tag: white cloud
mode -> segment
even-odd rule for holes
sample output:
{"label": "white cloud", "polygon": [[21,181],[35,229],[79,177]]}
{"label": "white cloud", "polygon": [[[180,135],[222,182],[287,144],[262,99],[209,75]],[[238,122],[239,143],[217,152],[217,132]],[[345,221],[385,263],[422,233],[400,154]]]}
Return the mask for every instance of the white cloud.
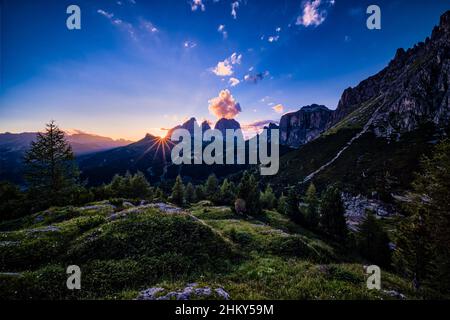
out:
{"label": "white cloud", "polygon": [[219,94],[219,96],[209,100],[209,106],[208,108],[211,114],[215,115],[219,119],[224,118],[231,119],[233,118],[242,111],[240,104],[236,102],[236,101],[229,90],[222,90]]}
{"label": "white cloud", "polygon": [[242,54],[233,53],[231,56],[223,61],[219,61],[217,65],[212,70],[212,72],[218,76],[229,76],[233,75],[234,71],[233,70],[233,65],[240,64],[242,59]]}
{"label": "white cloud", "polygon": [[195,48],[198,45],[195,42],[191,41],[186,41],[183,43],[183,47],[187,49]]}
{"label": "white cloud", "polygon": [[220,61],[215,68],[213,68],[212,72],[218,76],[231,76],[233,73],[233,67],[229,62],[228,60],[223,60],[225,61]]}
{"label": "white cloud", "polygon": [[237,86],[240,82],[240,80],[236,78],[232,77],[229,79],[229,83],[231,87],[233,87]]}
{"label": "white cloud", "polygon": [[234,19],[237,19],[237,10],[239,7],[239,1],[236,1],[231,3],[231,14]]}
{"label": "white cloud", "polygon": [[204,5],[202,0],[192,0],[191,5],[191,10],[193,11],[197,11],[199,8],[201,11],[205,11],[206,10],[205,5]]}
{"label": "white cloud", "polygon": [[280,104],[279,104],[277,105],[276,105],[273,107],[271,108],[277,113],[283,113],[284,109],[284,106]]}
{"label": "white cloud", "polygon": [[107,18],[111,23],[119,28],[124,31],[128,33],[131,38],[136,41],[138,40],[135,27],[130,23],[123,20],[119,18],[115,18],[113,13],[110,13],[104,10],[100,9],[96,12],[103,16]]}
{"label": "white cloud", "polygon": [[236,64],[241,64],[242,56],[242,54],[233,53],[230,57],[230,60],[233,65]]}
{"label": "white cloud", "polygon": [[140,27],[147,31],[151,33],[155,33],[159,31],[153,24],[152,22],[146,20],[142,20],[140,25],[142,26]]}
{"label": "white cloud", "polygon": [[219,25],[217,31],[222,34],[223,38],[226,39],[228,38],[228,33],[225,28],[225,25],[221,25],[223,24]]}
{"label": "white cloud", "polygon": [[114,14],[101,9],[100,9],[96,11],[98,12],[96,13],[98,13],[109,19],[112,19],[114,16]]}
{"label": "white cloud", "polygon": [[[302,15],[298,16],[296,21],[296,25],[302,25],[306,27],[313,26],[318,26],[324,22],[326,18],[327,11],[323,7],[322,0],[308,0],[303,4]],[[334,0],[327,1],[329,6],[333,6],[335,4]]]}
{"label": "white cloud", "polygon": [[272,43],[273,42],[277,42],[279,40],[280,36],[276,35],[278,36],[270,36],[268,39],[268,41]]}

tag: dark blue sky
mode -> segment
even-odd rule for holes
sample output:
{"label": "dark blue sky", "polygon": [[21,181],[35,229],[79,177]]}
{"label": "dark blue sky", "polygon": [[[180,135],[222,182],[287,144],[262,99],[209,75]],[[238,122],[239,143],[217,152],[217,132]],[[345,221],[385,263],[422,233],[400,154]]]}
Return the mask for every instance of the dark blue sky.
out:
{"label": "dark blue sky", "polygon": [[[242,110],[236,117],[243,124],[266,120],[278,120],[282,113],[313,103],[324,104],[334,109],[343,90],[358,83],[383,68],[394,55],[398,47],[408,48],[428,36],[442,13],[450,8],[449,0],[410,1],[392,0],[381,1],[347,0],[270,1],[266,0],[170,0],[166,1],[138,0],[55,0],[51,1],[2,0],[1,47],[0,131],[38,131],[48,119],[56,119],[63,128],[74,128],[109,136],[138,139],[148,132],[162,134],[161,128],[172,127],[190,115],[215,121],[219,115],[235,116],[237,112],[234,104],[239,102]],[[371,4],[379,4],[382,14],[382,30],[369,31],[366,27],[366,9]],[[81,9],[81,30],[69,31],[66,27],[66,7],[76,3]],[[219,95],[225,89],[230,91]]]}

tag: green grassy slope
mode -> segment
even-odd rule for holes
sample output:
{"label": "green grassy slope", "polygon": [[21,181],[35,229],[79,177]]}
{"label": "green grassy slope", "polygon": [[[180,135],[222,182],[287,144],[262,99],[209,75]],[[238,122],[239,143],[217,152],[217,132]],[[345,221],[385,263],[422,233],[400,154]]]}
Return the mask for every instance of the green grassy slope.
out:
{"label": "green grassy slope", "polygon": [[[33,216],[2,225],[4,231],[0,232],[0,299],[135,299],[140,291],[152,287],[163,287],[169,290],[182,288],[188,283],[194,282],[214,287],[222,287],[235,299],[390,299],[390,295],[383,291],[366,290],[363,262],[349,258],[343,264],[340,247],[335,244],[327,244],[314,234],[299,227],[275,211],[266,211],[264,217],[258,220],[234,215],[229,208],[197,204],[188,210],[175,213],[164,212],[156,208],[142,207],[121,210],[102,203],[91,205],[88,209],[71,207],[53,208]],[[408,282],[388,272],[383,272],[383,289],[400,291],[409,298],[415,298]],[[82,271],[82,289],[74,291],[66,289],[66,267],[73,264],[79,265]]]}

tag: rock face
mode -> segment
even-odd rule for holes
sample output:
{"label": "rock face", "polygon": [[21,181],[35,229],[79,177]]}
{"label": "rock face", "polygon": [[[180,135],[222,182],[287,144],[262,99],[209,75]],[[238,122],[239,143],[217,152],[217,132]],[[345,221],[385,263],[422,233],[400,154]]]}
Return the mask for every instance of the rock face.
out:
{"label": "rock face", "polygon": [[380,108],[375,115],[372,127],[373,132],[378,136],[383,137],[399,136],[403,133],[415,130],[422,124],[430,122],[442,128],[450,124],[449,84],[450,80],[450,10],[441,17],[439,26],[434,28],[431,37],[407,50],[398,49],[395,57],[386,68],[377,74],[363,81],[357,87],[346,89],[343,94],[328,126],[332,126],[344,118],[350,113],[368,103],[376,103]]}
{"label": "rock face", "polygon": [[450,93],[449,89],[450,79],[450,10],[441,16],[439,25],[434,28],[431,36],[406,51],[402,48],[398,49],[394,58],[389,65],[377,74],[363,81],[354,88],[347,88],[343,93],[335,111],[331,111],[322,106],[313,105],[283,116],[280,122],[280,128],[281,144],[297,147],[314,139],[324,131],[332,127],[356,110],[371,105],[370,112],[375,112],[368,118],[373,118],[370,128],[378,137],[397,138],[404,133],[418,129],[422,124],[432,123],[439,128],[446,128],[450,123]]}
{"label": "rock face", "polygon": [[280,128],[280,143],[283,145],[287,145],[296,148],[314,139],[324,131],[331,118],[333,111],[329,110],[326,106],[313,104],[313,105],[303,107],[299,111],[283,115],[280,121],[279,130]]}
{"label": "rock face", "polygon": [[388,205],[381,201],[376,199],[370,199],[365,197],[361,195],[353,196],[352,195],[343,193],[341,196],[344,203],[346,220],[348,226],[352,231],[356,231],[359,224],[363,221],[367,214],[367,210],[373,213],[378,217],[389,217],[397,214],[392,206]]}
{"label": "rock face", "polygon": [[219,288],[213,289],[209,287],[199,287],[197,283],[189,283],[185,288],[181,290],[168,292],[166,289],[159,287],[155,287],[147,289],[141,292],[137,298],[137,300],[183,300],[200,299],[225,300],[229,300],[230,296],[223,288]]}

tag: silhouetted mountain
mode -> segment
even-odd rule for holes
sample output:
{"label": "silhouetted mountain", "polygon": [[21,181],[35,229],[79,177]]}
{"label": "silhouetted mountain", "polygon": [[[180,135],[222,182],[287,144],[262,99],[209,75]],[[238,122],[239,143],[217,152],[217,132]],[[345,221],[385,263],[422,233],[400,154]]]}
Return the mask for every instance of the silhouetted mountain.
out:
{"label": "silhouetted mountain", "polygon": [[236,130],[241,129],[240,123],[233,119],[231,119],[221,118],[215,125],[215,129],[221,131],[223,137],[226,137],[226,130],[229,129]]}

